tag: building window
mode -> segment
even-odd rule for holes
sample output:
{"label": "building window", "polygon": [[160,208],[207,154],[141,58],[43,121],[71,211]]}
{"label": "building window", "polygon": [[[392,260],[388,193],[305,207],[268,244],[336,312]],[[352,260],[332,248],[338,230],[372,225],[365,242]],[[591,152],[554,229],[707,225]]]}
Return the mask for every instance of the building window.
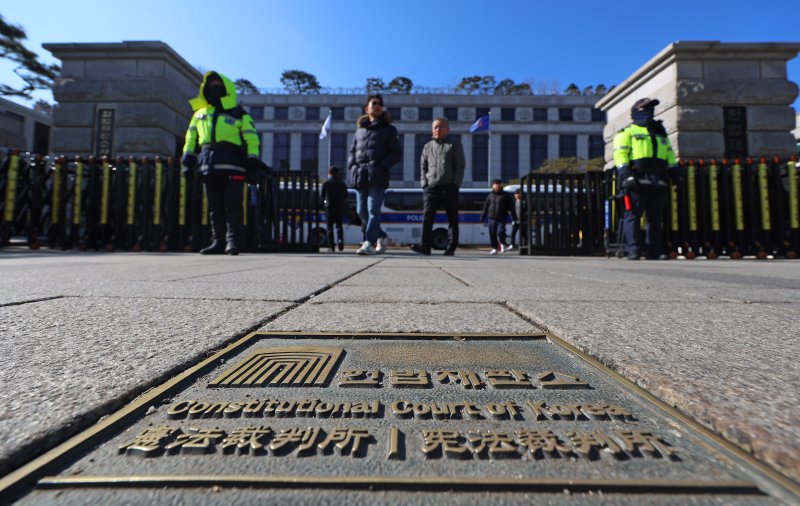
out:
{"label": "building window", "polygon": [[[390,181],[403,181],[404,177],[404,164],[402,158],[402,159],[390,168]],[[405,135],[398,135],[400,147],[400,152],[402,153],[404,149],[404,139]]]}
{"label": "building window", "polygon": [[426,143],[432,139],[431,135],[425,134],[417,134],[414,136],[415,150],[414,161],[415,173],[415,177],[417,181],[421,181],[421,166],[420,161],[423,148]]}
{"label": "building window", "polygon": [[274,119],[277,120],[288,120],[288,107],[275,107],[274,112]]}
{"label": "building window", "polygon": [[486,116],[490,114],[490,108],[485,107],[483,108],[476,108],[476,120],[481,117]]}
{"label": "building window", "polygon": [[593,108],[591,110],[591,121],[596,122],[605,122],[606,120],[606,112],[599,109]]}
{"label": "building window", "polygon": [[531,170],[536,170],[540,168],[544,162],[544,161],[548,159],[548,135],[531,135],[530,144],[530,150]]}
{"label": "building window", "polygon": [[301,137],[301,169],[315,171],[318,169],[318,145],[319,141],[318,134],[314,133],[310,134],[303,133]]}
{"label": "building window", "polygon": [[515,109],[513,108],[501,108],[501,121],[514,121],[515,117]]}
{"label": "building window", "polygon": [[444,117],[450,122],[459,120],[458,119],[458,108],[454,107],[448,107],[444,108]]}
{"label": "building window", "polygon": [[264,108],[262,107],[250,107],[249,113],[253,120],[263,120],[264,118]]}
{"label": "building window", "polygon": [[331,107],[332,116],[332,120],[335,121],[343,121],[344,119],[344,107],[333,107],[332,109]]}
{"label": "building window", "polygon": [[290,170],[290,155],[291,139],[289,133],[275,133],[273,137],[273,160],[272,165],[275,170]]}
{"label": "building window", "polygon": [[433,121],[433,109],[429,107],[420,107],[418,111],[418,117],[419,121]]}
{"label": "building window", "polygon": [[320,109],[317,107],[306,107],[305,110],[305,119],[308,120],[313,120],[315,121],[320,119]]}
{"label": "building window", "polygon": [[399,107],[388,107],[387,110],[391,116],[392,120],[393,123],[401,121],[401,108]]}
{"label": "building window", "polygon": [[589,159],[604,157],[605,145],[602,135],[589,135]]}
{"label": "building window", "polygon": [[488,157],[489,135],[472,135],[472,174],[474,182],[484,182],[488,185]]}
{"label": "building window", "polygon": [[519,178],[519,135],[501,135],[501,172],[500,177],[506,185],[510,180]]}
{"label": "building window", "polygon": [[547,121],[547,108],[534,108],[533,115],[533,121]]}
{"label": "building window", "polygon": [[573,121],[573,109],[571,108],[559,108],[559,121]]}
{"label": "building window", "polygon": [[348,153],[347,144],[347,134],[333,134],[330,136],[331,142],[330,154],[331,158],[330,162],[332,166],[336,166],[343,171],[346,169]]}
{"label": "building window", "polygon": [[559,156],[563,158],[566,157],[577,157],[577,135],[561,135],[559,138]]}

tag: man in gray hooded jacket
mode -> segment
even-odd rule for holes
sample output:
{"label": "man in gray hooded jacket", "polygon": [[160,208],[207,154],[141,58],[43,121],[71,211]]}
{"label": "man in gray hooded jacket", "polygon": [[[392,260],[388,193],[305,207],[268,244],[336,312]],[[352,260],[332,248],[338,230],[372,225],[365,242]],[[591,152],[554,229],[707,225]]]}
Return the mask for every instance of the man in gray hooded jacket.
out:
{"label": "man in gray hooded jacket", "polygon": [[421,183],[424,193],[423,230],[420,244],[411,246],[412,251],[425,255],[430,255],[432,246],[432,229],[437,210],[443,207],[447,215],[448,223],[448,239],[444,254],[452,257],[458,244],[459,229],[458,214],[459,189],[462,184],[466,162],[461,142],[450,136],[448,121],[444,118],[436,118],[432,124],[433,139],[424,146],[421,157]]}

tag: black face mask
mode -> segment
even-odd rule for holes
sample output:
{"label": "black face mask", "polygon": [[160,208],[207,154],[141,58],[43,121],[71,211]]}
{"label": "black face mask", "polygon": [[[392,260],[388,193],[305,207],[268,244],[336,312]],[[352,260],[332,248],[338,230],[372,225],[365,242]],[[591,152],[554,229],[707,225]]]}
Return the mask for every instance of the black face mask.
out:
{"label": "black face mask", "polygon": [[208,102],[210,104],[215,107],[219,107],[221,103],[221,98],[226,95],[226,91],[224,86],[220,83],[212,83],[211,85],[207,85],[204,89],[204,97]]}
{"label": "black face mask", "polygon": [[646,126],[653,121],[654,117],[654,108],[647,108],[642,110],[632,111],[632,117],[633,123],[639,126]]}

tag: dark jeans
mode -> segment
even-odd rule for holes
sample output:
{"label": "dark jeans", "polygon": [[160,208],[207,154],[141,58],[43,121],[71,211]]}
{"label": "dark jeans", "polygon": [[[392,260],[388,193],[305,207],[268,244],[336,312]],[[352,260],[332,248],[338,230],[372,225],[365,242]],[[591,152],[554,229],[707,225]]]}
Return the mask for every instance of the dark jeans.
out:
{"label": "dark jeans", "polygon": [[[653,179],[654,184],[640,184],[639,191],[630,193],[632,211],[625,211],[623,223],[623,231],[626,247],[626,252],[630,257],[644,253],[648,259],[656,259],[664,253],[662,243],[662,220],[667,197],[667,186],[658,184],[658,179]],[[647,217],[647,224],[645,236],[645,244],[640,244],[641,228],[640,222],[643,212]]]}
{"label": "dark jeans", "polygon": [[328,207],[326,211],[328,224],[327,229],[328,246],[332,248],[337,244],[334,240],[334,227],[336,230],[337,236],[340,243],[343,243],[343,210],[335,207]]}
{"label": "dark jeans", "polygon": [[459,190],[458,186],[452,185],[447,186],[425,187],[423,195],[423,202],[424,206],[423,215],[423,221],[421,245],[427,248],[432,248],[432,232],[435,216],[438,209],[444,208],[448,219],[448,242],[446,248],[447,251],[454,251],[458,245],[459,235],[458,208]]}
{"label": "dark jeans", "polygon": [[209,207],[210,221],[213,240],[221,242],[224,238],[229,246],[242,247],[243,232],[243,202],[244,176],[211,175],[203,178],[204,185]]}
{"label": "dark jeans", "polygon": [[500,250],[500,242],[504,245],[506,244],[506,226],[505,220],[496,220],[490,219],[489,224],[489,235],[491,246],[494,249]]}

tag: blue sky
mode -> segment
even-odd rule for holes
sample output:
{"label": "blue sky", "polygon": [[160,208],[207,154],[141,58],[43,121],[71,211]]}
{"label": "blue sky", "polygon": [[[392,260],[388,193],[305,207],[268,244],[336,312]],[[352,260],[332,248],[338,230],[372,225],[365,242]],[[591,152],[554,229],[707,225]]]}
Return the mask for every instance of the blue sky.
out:
{"label": "blue sky", "polygon": [[[771,0],[756,2],[739,0],[643,2],[468,0],[431,2],[419,0],[390,1],[272,1],[140,0],[133,2],[74,0],[6,0],[0,11],[7,21],[24,26],[29,36],[28,47],[39,52],[48,61],[57,61],[40,46],[45,42],[115,42],[125,40],[163,40],[194,66],[217,70],[233,78],[245,78],[262,88],[280,88],[280,74],[287,69],[302,69],[315,75],[324,87],[362,87],[367,77],[410,77],[417,86],[455,86],[463,76],[488,75],[520,81],[558,82],[561,90],[573,81],[580,87],[602,83],[608,86],[619,83],[668,44],[680,40],[720,40],[726,42],[800,42],[800,0]],[[789,79],[800,83],[800,57],[789,62]],[[11,66],[0,64],[0,80],[15,83]]]}

